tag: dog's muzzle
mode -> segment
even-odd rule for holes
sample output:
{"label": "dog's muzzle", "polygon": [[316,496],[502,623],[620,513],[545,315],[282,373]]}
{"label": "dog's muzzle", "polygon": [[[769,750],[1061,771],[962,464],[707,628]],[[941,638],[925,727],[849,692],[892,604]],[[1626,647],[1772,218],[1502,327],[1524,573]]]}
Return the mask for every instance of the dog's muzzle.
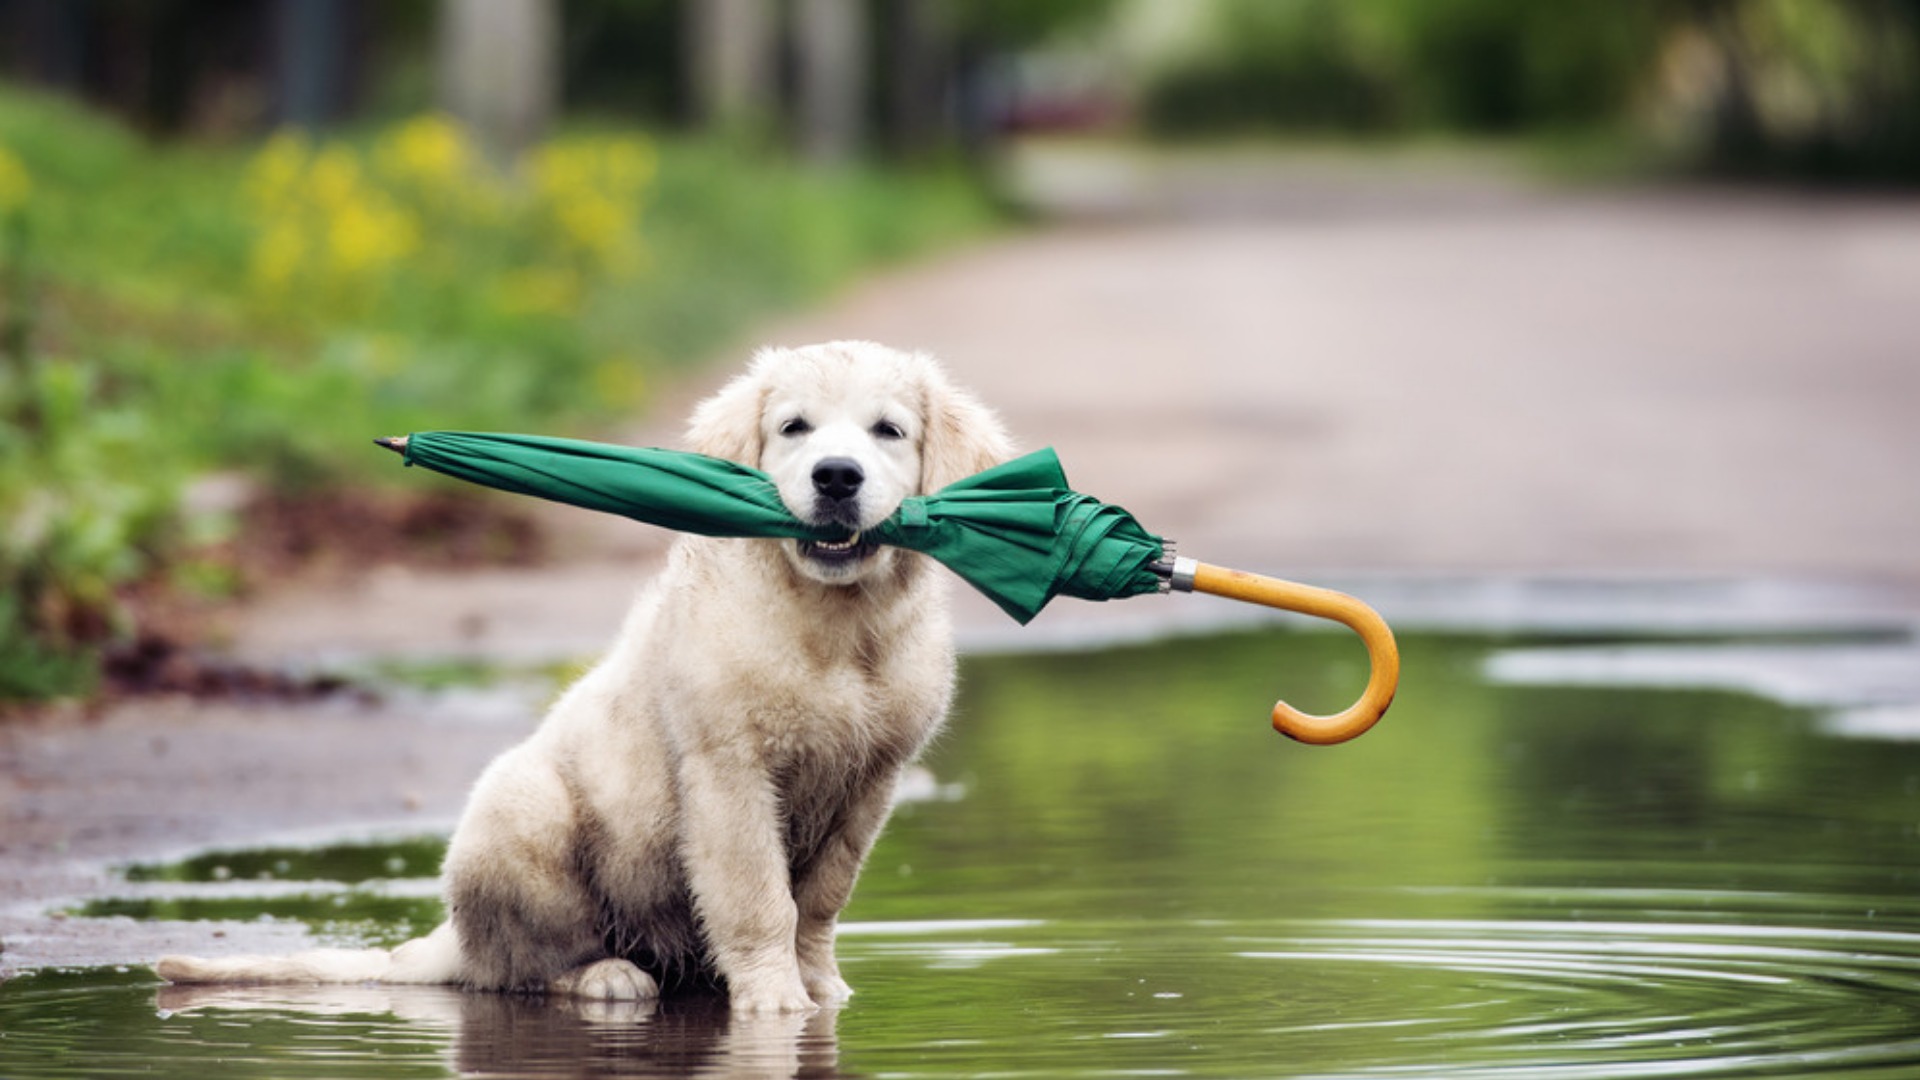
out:
{"label": "dog's muzzle", "polygon": [[860,462],[848,457],[828,457],[820,460],[812,469],[811,480],[816,494],[814,524],[838,525],[854,531],[852,536],[842,541],[800,541],[799,554],[820,563],[833,566],[849,565],[871,555],[878,546],[861,538],[859,494],[866,478]]}

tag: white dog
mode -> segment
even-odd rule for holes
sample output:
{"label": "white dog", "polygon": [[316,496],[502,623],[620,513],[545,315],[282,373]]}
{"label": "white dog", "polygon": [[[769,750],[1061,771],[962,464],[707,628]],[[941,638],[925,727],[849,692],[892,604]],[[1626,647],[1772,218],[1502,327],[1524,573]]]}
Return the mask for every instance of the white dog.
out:
{"label": "white dog", "polygon": [[[681,537],[662,576],[639,596],[612,651],[557,702],[536,732],[485,770],[453,835],[442,873],[449,920],[431,934],[393,950],[325,950],[283,958],[161,959],[157,973],[174,982],[331,982],[450,983],[481,989],[643,1000],[677,984],[723,984],[735,1012],[792,1012],[843,1001],[850,993],[833,956],[835,922],[890,808],[898,776],[945,720],[955,673],[944,589],[927,557],[855,539],[845,543]],[[1011,449],[998,421],[927,359],[868,343],[845,342],[766,352],[692,416],[691,447],[771,474],[787,507],[803,521],[867,530],[888,517],[908,494],[929,492],[1006,459]]]}

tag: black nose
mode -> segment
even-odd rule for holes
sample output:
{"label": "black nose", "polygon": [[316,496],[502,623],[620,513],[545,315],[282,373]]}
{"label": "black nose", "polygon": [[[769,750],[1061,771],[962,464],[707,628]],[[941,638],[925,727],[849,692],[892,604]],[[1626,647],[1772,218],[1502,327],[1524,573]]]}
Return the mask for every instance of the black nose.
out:
{"label": "black nose", "polygon": [[817,492],[825,498],[836,501],[845,501],[857,494],[864,480],[864,473],[858,462],[850,458],[835,457],[823,459],[817,463],[812,472],[812,481]]}

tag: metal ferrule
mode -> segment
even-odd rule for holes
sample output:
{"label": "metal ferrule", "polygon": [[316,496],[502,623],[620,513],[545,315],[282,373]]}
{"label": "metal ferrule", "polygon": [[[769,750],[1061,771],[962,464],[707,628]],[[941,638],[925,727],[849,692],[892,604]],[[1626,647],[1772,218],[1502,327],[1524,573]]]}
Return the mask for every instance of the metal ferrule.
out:
{"label": "metal ferrule", "polygon": [[1195,575],[1198,564],[1196,559],[1182,557],[1175,557],[1172,564],[1172,571],[1167,583],[1169,591],[1186,592],[1193,592]]}

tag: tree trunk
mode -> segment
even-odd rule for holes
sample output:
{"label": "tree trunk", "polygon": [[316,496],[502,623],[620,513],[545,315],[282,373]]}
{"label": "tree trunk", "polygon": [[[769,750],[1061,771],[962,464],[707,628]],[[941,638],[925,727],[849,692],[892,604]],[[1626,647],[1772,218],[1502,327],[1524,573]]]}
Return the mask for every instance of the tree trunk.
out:
{"label": "tree trunk", "polygon": [[798,64],[800,143],[806,158],[821,164],[842,164],[858,155],[864,146],[868,57],[868,37],[862,0],[797,0],[795,42]]}
{"label": "tree trunk", "polygon": [[888,0],[886,27],[886,114],[888,151],[896,158],[910,160],[924,157],[941,148],[950,133],[951,110],[948,106],[954,65],[949,31],[936,5],[927,0]]}
{"label": "tree trunk", "polygon": [[559,94],[558,15],[555,0],[442,0],[440,5],[438,78],[441,106],[466,125],[496,163],[504,167],[543,136],[557,107]]}
{"label": "tree trunk", "polygon": [[706,125],[724,130],[753,130],[772,121],[779,23],[777,13],[770,0],[686,0],[693,104],[697,118]]}

